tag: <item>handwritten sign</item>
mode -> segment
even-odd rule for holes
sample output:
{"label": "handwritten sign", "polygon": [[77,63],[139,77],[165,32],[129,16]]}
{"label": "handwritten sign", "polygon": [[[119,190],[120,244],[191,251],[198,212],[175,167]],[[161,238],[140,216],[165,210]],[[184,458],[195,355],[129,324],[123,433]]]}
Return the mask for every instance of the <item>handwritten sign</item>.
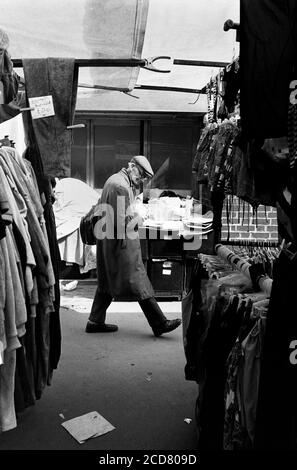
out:
{"label": "handwritten sign", "polygon": [[32,118],[32,119],[36,119],[43,118],[55,115],[55,113],[53,103],[53,99],[51,95],[47,96],[44,96],[29,98],[29,102],[30,108],[33,108],[31,112]]}

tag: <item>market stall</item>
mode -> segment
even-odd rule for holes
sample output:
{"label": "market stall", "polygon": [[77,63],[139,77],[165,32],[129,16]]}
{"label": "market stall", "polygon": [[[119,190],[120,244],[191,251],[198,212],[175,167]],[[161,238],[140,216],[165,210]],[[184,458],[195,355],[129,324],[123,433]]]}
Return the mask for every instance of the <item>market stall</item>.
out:
{"label": "market stall", "polygon": [[[25,145],[20,155],[6,127],[0,138],[0,249],[1,301],[0,334],[0,432],[16,428],[16,412],[34,404],[51,382],[61,354],[60,301],[60,259],[83,266],[84,249],[79,236],[79,220],[96,201],[98,192],[108,177],[126,165],[133,155],[145,154],[156,171],[154,185],[143,189],[143,198],[137,197],[134,209],[142,218],[136,230],[140,239],[143,261],[157,296],[182,300],[183,336],[186,361],[185,378],[199,384],[196,411],[199,450],[296,449],[296,351],[297,337],[296,312],[296,187],[296,21],[296,2],[241,0],[240,25],[229,20],[224,30],[233,29],[240,44],[239,59],[232,41],[233,54],[222,52],[216,60],[208,60],[207,44],[223,44],[217,30],[202,42],[197,31],[197,16],[181,2],[179,12],[184,10],[193,34],[205,48],[199,60],[183,59],[167,55],[143,54],[145,28],[149,16],[148,1],[75,2],[76,9],[66,2],[60,7],[71,16],[64,31],[64,19],[54,9],[46,16],[39,1],[30,2],[40,20],[33,28],[27,20],[31,8],[12,10],[12,1],[1,2],[4,30],[0,35],[0,125],[22,114]],[[242,229],[231,241],[229,228],[234,198],[241,200],[241,217],[250,219],[250,208],[255,226],[262,228],[259,240],[242,237]],[[58,199],[54,208],[53,189],[55,178],[80,181],[68,201],[78,200],[76,207]],[[178,67],[196,67],[186,83],[163,85],[169,71],[169,59],[176,79]],[[267,236],[275,230],[264,218],[257,217],[260,205],[273,207],[277,216],[277,241]],[[43,39],[45,22],[56,25],[51,33],[48,50]],[[220,233],[224,219],[228,232],[226,247]],[[137,82],[151,72],[154,77],[150,84]],[[202,84],[196,75],[199,67],[208,78]],[[173,93],[157,102],[152,96],[161,93]],[[12,42],[14,58],[8,53],[9,38]],[[24,35],[30,38],[32,50],[25,44]],[[216,18],[217,8],[213,8],[210,22]],[[159,36],[154,34],[159,49],[162,45]],[[35,57],[34,43],[41,46]],[[104,28],[96,28],[101,17]],[[158,67],[156,61],[160,59],[166,62]],[[98,52],[103,43],[107,50]],[[157,75],[164,77],[157,83]]]}

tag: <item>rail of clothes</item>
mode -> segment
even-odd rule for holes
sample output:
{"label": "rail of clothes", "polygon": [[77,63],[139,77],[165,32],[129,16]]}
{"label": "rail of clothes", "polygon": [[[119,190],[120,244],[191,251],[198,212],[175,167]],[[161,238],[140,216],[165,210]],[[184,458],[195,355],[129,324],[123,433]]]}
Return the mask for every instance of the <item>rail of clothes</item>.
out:
{"label": "rail of clothes", "polygon": [[[186,358],[185,373],[186,380],[196,381],[198,385],[198,394],[196,406],[196,416],[198,435],[198,449],[203,450],[270,450],[272,445],[277,449],[296,449],[297,411],[295,396],[297,391],[296,370],[296,361],[289,362],[290,346],[297,344],[297,301],[293,286],[297,283],[296,254],[288,249],[255,248],[255,253],[240,246],[236,252],[251,264],[260,262],[273,276],[271,296],[267,299],[267,293],[255,290],[255,286],[251,280],[219,256],[200,254],[194,270],[189,291],[182,304],[184,345]],[[282,289],[282,297],[278,294]]]}
{"label": "rail of clothes", "polygon": [[209,192],[217,192],[226,195],[236,196],[250,205],[255,209],[260,205],[276,207],[276,203],[289,175],[289,165],[288,143],[286,138],[278,139],[270,139],[259,141],[247,141],[244,137],[241,129],[240,120],[232,117],[220,121],[209,123],[202,130],[193,161],[192,170],[195,175],[195,185],[193,189],[194,195],[199,193],[199,185],[205,185]]}
{"label": "rail of clothes", "polygon": [[[267,122],[271,122],[271,116],[268,116],[256,127],[260,132],[251,137],[245,126],[247,119],[241,120],[241,98],[242,72],[238,57],[216,76],[211,78],[205,89],[207,97],[208,112],[204,120],[205,126],[200,135],[192,166],[192,171],[196,176],[193,191],[194,196],[199,194],[199,185],[205,184],[210,193],[217,192],[227,195],[234,195],[247,202],[256,210],[259,205],[275,206],[283,188],[290,184],[291,172],[295,154],[292,143],[293,142],[294,112],[296,107],[290,107],[289,116],[289,135],[285,132],[276,135],[261,133]],[[209,195],[205,200],[205,204],[211,206]],[[256,111],[252,123],[257,122],[258,116]]]}
{"label": "rail of clothes", "polygon": [[17,427],[17,415],[40,398],[46,385],[51,385],[53,370],[58,366],[61,350],[61,333],[59,311],[60,302],[59,289],[59,280],[57,276],[57,257],[58,251],[56,243],[54,219],[52,214],[50,190],[40,193],[39,186],[32,164],[12,147],[2,146],[0,150],[0,207],[1,211],[0,222],[0,433]]}
{"label": "rail of clothes", "polygon": [[220,119],[226,119],[231,113],[238,112],[240,104],[240,68],[239,57],[237,57],[214,77],[211,77],[205,88],[207,98],[208,110],[208,123],[216,122]]}

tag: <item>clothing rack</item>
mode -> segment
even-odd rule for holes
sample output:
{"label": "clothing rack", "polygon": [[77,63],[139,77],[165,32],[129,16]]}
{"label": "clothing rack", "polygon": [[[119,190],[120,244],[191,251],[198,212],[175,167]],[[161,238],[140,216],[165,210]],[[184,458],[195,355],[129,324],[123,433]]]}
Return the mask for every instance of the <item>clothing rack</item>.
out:
{"label": "clothing rack", "polygon": [[174,65],[180,65],[199,66],[212,67],[223,68],[230,64],[228,62],[208,61],[194,60],[174,59],[173,62]]}
{"label": "clothing rack", "polygon": [[[235,254],[225,246],[221,244],[215,245],[215,250],[218,256],[222,257],[223,259],[232,264],[246,276],[247,278],[251,280],[249,269],[251,265],[246,261],[240,258],[239,256]],[[267,277],[262,277],[258,282],[260,288],[269,298],[271,292],[273,279]]]}
{"label": "clothing rack", "polygon": [[152,90],[164,91],[168,91],[181,92],[199,94],[205,94],[205,91],[201,89],[184,88],[180,87],[161,86],[147,85],[137,85],[133,88],[135,89]]}
{"label": "clothing rack", "polygon": [[240,28],[240,24],[238,23],[234,23],[233,20],[229,19],[225,21],[223,28],[223,30],[227,32],[228,31],[231,29],[239,30]]}
{"label": "clothing rack", "polygon": [[247,247],[276,247],[280,247],[280,242],[276,241],[266,240],[222,240],[219,242],[223,245],[230,246],[230,245],[234,246]]}
{"label": "clothing rack", "polygon": [[[148,61],[145,59],[75,59],[75,65],[82,67],[145,67],[148,65]],[[18,59],[11,59],[14,67],[21,68],[23,67],[22,59],[16,58]],[[156,69],[159,71],[161,70]]]}
{"label": "clothing rack", "polygon": [[[158,69],[153,64],[156,60],[165,59],[172,59],[168,56],[156,56],[145,59],[75,59],[75,64],[79,67],[141,67],[151,71],[163,73],[168,73],[172,70]],[[206,88],[198,89],[178,87],[145,85],[135,85],[135,89],[149,90],[168,91],[180,92],[198,94],[206,94]],[[230,64],[227,62],[193,60],[180,59],[173,59],[173,65],[185,65],[194,66],[223,68]],[[79,87],[85,88],[113,89],[113,87],[95,86],[83,84],[78,84]],[[14,67],[19,68],[23,67],[22,59],[11,59]],[[132,90],[128,89],[123,91],[128,93]],[[115,86],[114,90],[118,90]]]}
{"label": "clothing rack", "polygon": [[240,24],[238,23],[233,22],[233,20],[229,19],[227,20],[226,20],[224,24],[223,29],[226,33],[228,31],[231,29],[236,30],[236,41],[239,42],[240,42]]}
{"label": "clothing rack", "polygon": [[[203,94],[206,92],[201,89],[186,88],[180,87],[163,86],[151,85],[135,85],[133,90],[149,90],[168,91],[181,92],[199,94]],[[82,88],[99,89],[104,89],[113,91],[114,90],[118,91],[118,87],[91,85],[83,83],[78,83],[78,87]],[[129,88],[124,88],[120,90],[127,93],[131,91]]]}
{"label": "clothing rack", "polygon": [[246,277],[250,279],[249,268],[250,268],[250,264],[246,261],[242,259],[237,255],[235,254],[229,249],[223,245],[219,243],[219,244],[215,245],[215,250],[218,256],[219,256],[225,260],[229,263],[232,264],[246,276]]}
{"label": "clothing rack", "polygon": [[[156,60],[166,59],[171,60],[171,57],[167,56],[156,56],[145,59],[100,59],[102,58],[94,59],[75,59],[75,64],[80,67],[141,67],[152,71],[164,73],[169,73],[171,70],[160,69],[156,68],[153,64]],[[230,63],[227,62],[209,61],[194,60],[173,59],[173,65],[184,65],[197,66],[214,67],[221,68],[226,66]],[[11,59],[14,67],[20,68],[23,66],[22,59],[16,58],[18,59]]]}

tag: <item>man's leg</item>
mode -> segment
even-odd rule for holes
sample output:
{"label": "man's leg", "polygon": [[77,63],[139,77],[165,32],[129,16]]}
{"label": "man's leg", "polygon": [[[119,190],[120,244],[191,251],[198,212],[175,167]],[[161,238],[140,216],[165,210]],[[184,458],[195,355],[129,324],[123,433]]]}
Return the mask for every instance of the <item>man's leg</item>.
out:
{"label": "man's leg", "polygon": [[92,306],[91,311],[88,322],[86,326],[86,333],[105,332],[113,332],[118,330],[118,327],[115,325],[105,324],[106,315],[106,311],[112,301],[112,295],[105,293],[101,293],[97,287]]}
{"label": "man's leg", "polygon": [[139,304],[143,311],[146,317],[148,322],[152,329],[155,336],[160,336],[163,334],[171,331],[178,327],[181,323],[181,319],[168,320],[163,313],[154,297],[143,300],[139,300]]}

